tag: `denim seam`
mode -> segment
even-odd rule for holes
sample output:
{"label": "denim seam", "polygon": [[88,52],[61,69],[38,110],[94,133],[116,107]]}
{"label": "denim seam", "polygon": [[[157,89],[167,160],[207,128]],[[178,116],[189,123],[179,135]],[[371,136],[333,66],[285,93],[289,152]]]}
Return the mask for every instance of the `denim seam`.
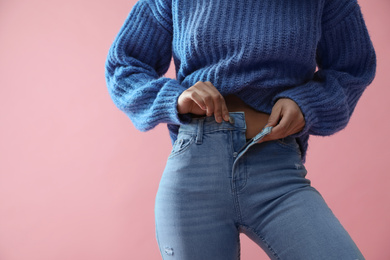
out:
{"label": "denim seam", "polygon": [[[205,134],[208,133],[212,133],[220,131],[243,131],[244,133],[245,129],[243,128],[227,127],[225,128],[219,128],[208,130],[203,130],[204,135]],[[196,131],[192,130],[181,130],[181,132],[189,133],[194,134],[196,134]]]}
{"label": "denim seam", "polygon": [[[241,168],[243,168],[244,176],[243,177],[242,183],[241,185],[236,187],[237,197],[240,192],[241,194],[241,191],[246,185],[248,177],[247,170],[247,166],[245,154],[244,153],[240,159],[244,161],[243,162],[242,165],[245,166]],[[237,167],[236,168],[237,170]]]}
{"label": "denim seam", "polygon": [[240,260],[241,256],[240,258],[241,254],[241,246],[239,233],[238,232],[237,239],[238,251],[237,260]]}
{"label": "denim seam", "polygon": [[259,238],[260,238],[263,243],[264,243],[274,256],[278,259],[280,259],[280,258],[273,248],[271,246],[263,236],[259,234],[256,230],[244,224],[240,224],[240,227],[244,228],[252,232]]}
{"label": "denim seam", "polygon": [[211,133],[221,131],[229,131],[227,130],[233,131],[231,130],[238,131],[243,131],[243,133],[246,129],[245,128],[233,127],[219,127],[217,128],[211,129],[207,129],[203,132],[207,133]]}
{"label": "denim seam", "polygon": [[[233,155],[234,151],[235,153],[234,148],[233,135],[233,131],[228,131],[230,140],[229,139],[230,147],[230,154]],[[233,164],[235,159],[236,158],[233,158]],[[229,175],[230,177],[230,174]]]}
{"label": "denim seam", "polygon": [[199,121],[198,119],[197,129],[196,138],[195,142],[197,145],[202,144],[203,140],[204,124],[204,119],[200,119]]}
{"label": "denim seam", "polygon": [[232,184],[232,194],[233,198],[234,206],[237,216],[237,222],[240,223],[242,222],[242,218],[241,213],[240,206],[239,204],[237,191],[235,185],[235,183],[232,178],[231,182]]}
{"label": "denim seam", "polygon": [[290,145],[278,139],[276,140],[275,140],[278,145],[284,148],[286,148],[290,150],[294,151],[300,154],[301,154],[299,147],[299,145],[297,148],[296,144],[292,145]]}
{"label": "denim seam", "polygon": [[196,138],[195,136],[191,136],[191,137],[187,143],[186,143],[184,147],[181,147],[176,151],[172,153],[168,156],[168,160],[169,159],[173,158],[183,153],[195,142],[195,138]]}

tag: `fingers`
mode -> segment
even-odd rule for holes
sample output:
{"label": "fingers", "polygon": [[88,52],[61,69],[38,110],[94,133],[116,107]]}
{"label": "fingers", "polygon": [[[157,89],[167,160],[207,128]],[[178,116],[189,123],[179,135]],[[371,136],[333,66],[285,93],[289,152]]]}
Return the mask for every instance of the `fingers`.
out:
{"label": "fingers", "polygon": [[271,113],[267,123],[265,127],[270,126],[272,126],[273,127],[270,133],[262,138],[262,139],[257,142],[259,143],[275,139],[278,139],[274,137],[277,137],[280,133],[281,129],[280,124],[286,125],[286,118],[283,117],[281,113],[281,107],[279,106],[274,106]]}
{"label": "fingers", "polygon": [[277,135],[280,130],[276,126],[277,126],[282,117],[281,112],[282,107],[277,105],[273,105],[275,106],[273,107],[267,123],[264,127],[272,126],[273,127],[270,133],[264,137],[260,140],[257,142],[260,143],[266,141],[272,140],[275,133],[275,131]]}
{"label": "fingers", "polygon": [[201,96],[196,92],[192,92],[191,95],[192,100],[203,110],[207,110],[207,106],[205,102]]}
{"label": "fingers", "polygon": [[221,124],[222,120],[229,121],[229,114],[227,106],[224,98],[211,82],[203,82],[199,81],[186,90],[179,96],[178,101],[178,112],[182,114],[186,113],[203,114],[210,116],[214,114],[215,120]]}
{"label": "fingers", "polygon": [[229,121],[229,112],[227,106],[225,102],[225,101],[224,99],[222,106],[222,114],[223,118],[225,121]]}
{"label": "fingers", "polygon": [[274,106],[271,113],[266,126],[271,126],[275,127],[278,123],[281,117],[281,111],[282,107],[280,106]]}
{"label": "fingers", "polygon": [[177,103],[177,109],[179,114],[193,113],[196,114],[201,115],[205,114],[206,106],[203,99],[197,92],[190,88],[183,92],[179,97]]}
{"label": "fingers", "polygon": [[207,86],[207,87],[201,89],[200,91],[203,95],[203,99],[205,104],[206,104],[207,110],[207,115],[210,116],[214,113],[215,119],[218,123],[222,123],[222,120],[228,121],[229,119],[229,114],[225,100],[223,97],[211,82],[207,81],[208,82],[202,82],[203,84]]}
{"label": "fingers", "polygon": [[259,143],[266,141],[274,140],[279,139],[298,132],[303,129],[305,123],[303,115],[298,106],[295,102],[290,99],[282,98],[276,102],[273,108],[268,122],[266,126],[273,126],[272,131],[258,142]]}
{"label": "fingers", "polygon": [[264,137],[264,138],[259,142],[264,141],[274,140],[286,137],[288,134],[289,136],[289,129],[291,129],[292,120],[291,116],[287,115],[284,115],[278,124],[272,128],[271,133]]}
{"label": "fingers", "polygon": [[203,104],[206,111],[206,112],[207,117],[212,115],[214,111],[214,107],[213,94],[216,95],[209,89],[209,85],[199,81],[193,86],[195,95],[194,93],[194,98],[196,97],[197,98],[196,103]]}

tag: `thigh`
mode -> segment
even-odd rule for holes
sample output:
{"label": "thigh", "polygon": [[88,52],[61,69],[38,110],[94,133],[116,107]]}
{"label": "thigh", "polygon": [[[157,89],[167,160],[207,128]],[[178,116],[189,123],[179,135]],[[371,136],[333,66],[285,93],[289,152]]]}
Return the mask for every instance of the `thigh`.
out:
{"label": "thigh", "polygon": [[317,259],[336,260],[340,259],[363,260],[363,256],[347,232],[328,206],[323,198],[317,190],[311,186],[307,186],[299,189],[293,190],[269,203],[263,219],[257,223],[251,223],[247,230],[250,236],[264,248],[266,248],[272,259],[305,260]]}
{"label": "thigh", "polygon": [[[169,158],[162,176],[156,197],[155,208],[156,236],[163,259],[198,260],[208,259],[219,260],[239,259],[239,234],[234,218],[234,207],[231,197],[229,175],[225,170],[226,166],[217,161],[222,156],[208,155],[209,151],[213,149],[207,147],[211,141],[205,141],[200,145],[193,143],[190,136],[185,136],[186,141],[179,141],[179,147],[174,147],[173,152]],[[213,142],[218,138],[212,138]]]}
{"label": "thigh", "polygon": [[272,259],[305,260],[319,259],[333,260],[343,259],[359,260],[364,259],[361,253],[347,232],[333,213],[321,195],[311,184],[310,180],[306,178],[307,171],[301,161],[299,146],[294,138],[286,138],[282,140],[273,141],[254,146],[248,151],[247,158],[248,183],[240,192],[240,200],[244,232],[259,244],[268,254]]}
{"label": "thigh", "polygon": [[239,234],[234,222],[210,208],[204,203],[195,203],[192,201],[186,201],[185,195],[182,199],[178,199],[171,201],[164,201],[163,197],[160,192],[157,197],[155,211],[156,235],[159,248],[163,259],[198,260],[208,259],[223,260],[234,260],[239,259]]}

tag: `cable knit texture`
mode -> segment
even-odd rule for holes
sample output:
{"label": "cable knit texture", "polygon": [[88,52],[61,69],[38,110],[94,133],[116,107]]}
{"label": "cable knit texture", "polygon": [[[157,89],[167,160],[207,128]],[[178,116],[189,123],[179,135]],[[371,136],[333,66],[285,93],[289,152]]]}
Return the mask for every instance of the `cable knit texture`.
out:
{"label": "cable knit texture", "polygon": [[[292,135],[297,138],[302,154],[302,161],[306,162],[309,135],[329,136],[345,128],[365,88],[373,81],[376,70],[376,54],[357,0],[260,0],[139,0],[132,8],[112,44],[106,60],[106,80],[109,93],[116,106],[128,116],[139,131],[150,130],[160,123],[166,123],[172,143],[176,140],[179,126],[191,122],[190,114],[177,114],[177,99],[181,93],[199,81],[211,81],[223,96],[233,93],[256,110],[270,114],[273,106],[278,98],[290,98],[298,104],[306,121],[304,129]],[[173,56],[176,72],[176,79],[164,77]]]}

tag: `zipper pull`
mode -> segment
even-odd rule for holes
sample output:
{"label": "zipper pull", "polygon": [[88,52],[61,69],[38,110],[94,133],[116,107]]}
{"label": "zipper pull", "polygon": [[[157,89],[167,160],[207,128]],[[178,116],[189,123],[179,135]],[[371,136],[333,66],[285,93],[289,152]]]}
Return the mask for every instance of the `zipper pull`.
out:
{"label": "zipper pull", "polygon": [[268,135],[271,131],[273,127],[272,126],[268,126],[268,127],[263,128],[261,132],[254,137],[253,140],[256,142],[262,138],[266,135]]}

